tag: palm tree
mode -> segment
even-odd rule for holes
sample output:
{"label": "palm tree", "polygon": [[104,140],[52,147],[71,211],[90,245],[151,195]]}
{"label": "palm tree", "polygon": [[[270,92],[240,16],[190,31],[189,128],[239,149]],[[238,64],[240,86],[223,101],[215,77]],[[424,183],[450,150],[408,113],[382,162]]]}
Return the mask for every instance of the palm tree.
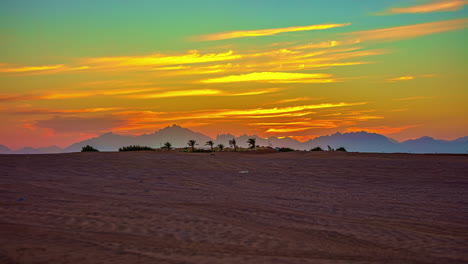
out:
{"label": "palm tree", "polygon": [[212,140],[208,140],[210,141],[207,141],[205,145],[211,146],[210,147],[212,152],[213,150],[214,142]]}
{"label": "palm tree", "polygon": [[237,146],[236,141],[234,138],[231,140],[229,140],[229,145],[234,148],[234,151],[237,151]]}
{"label": "palm tree", "polygon": [[221,150],[219,151],[223,151],[223,150],[225,146],[222,144],[218,144],[217,147]]}
{"label": "palm tree", "polygon": [[256,139],[254,138],[249,138],[247,141],[248,144],[250,149],[254,149],[256,145]]}
{"label": "palm tree", "polygon": [[195,148],[194,148],[196,144],[196,140],[189,140],[187,144],[191,147],[191,152],[194,152]]}
{"label": "palm tree", "polygon": [[169,142],[165,142],[162,148],[167,150],[168,151],[172,149],[172,144]]}

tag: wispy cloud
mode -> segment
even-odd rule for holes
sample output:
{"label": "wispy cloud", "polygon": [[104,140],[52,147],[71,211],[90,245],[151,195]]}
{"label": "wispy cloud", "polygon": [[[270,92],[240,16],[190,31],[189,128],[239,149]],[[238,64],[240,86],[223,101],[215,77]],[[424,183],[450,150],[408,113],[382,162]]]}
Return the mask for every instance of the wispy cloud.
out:
{"label": "wispy cloud", "polygon": [[330,74],[317,74],[299,73],[277,72],[256,72],[252,73],[238,75],[233,75],[203,80],[200,82],[205,83],[219,83],[242,82],[258,82],[281,83],[293,82],[316,83],[324,83],[335,82],[338,80],[331,79],[332,75]]}
{"label": "wispy cloud", "polygon": [[[233,51],[229,51],[224,53],[220,53],[200,54],[198,50],[193,50],[186,54],[176,55],[156,54],[145,56],[136,56],[114,57],[100,57],[84,59],[83,61],[88,64],[95,65],[98,67],[147,67],[176,65],[191,64],[232,60],[241,58],[241,55],[235,55]],[[170,69],[176,69],[175,67]]]}
{"label": "wispy cloud", "polygon": [[367,41],[371,40],[380,41],[386,41],[406,39],[437,33],[456,30],[466,28],[468,25],[468,18],[458,19],[441,21],[418,24],[398,27],[380,29],[348,33],[344,33],[362,41]]}
{"label": "wispy cloud", "polygon": [[296,97],[298,98],[285,99],[279,100],[273,103],[276,104],[280,104],[294,102],[302,101],[306,101],[313,100],[313,98],[307,97]]}
{"label": "wispy cloud", "polygon": [[281,90],[277,88],[271,88],[269,89],[257,90],[245,92],[227,92],[222,90],[214,89],[206,89],[184,90],[180,90],[164,91],[156,93],[143,94],[135,95],[131,95],[127,96],[128,98],[147,99],[161,98],[180,97],[206,96],[241,96],[256,95],[275,92]]}
{"label": "wispy cloud", "polygon": [[0,72],[7,73],[19,73],[26,72],[43,71],[47,70],[56,69],[64,67],[64,65],[63,64],[60,64],[56,65],[51,65],[37,66],[33,66],[13,67],[1,67],[1,64],[0,67]]}
{"label": "wispy cloud", "polygon": [[404,76],[400,77],[387,79],[387,81],[392,82],[402,81],[406,81],[415,79],[415,77],[413,76]]}
{"label": "wispy cloud", "polygon": [[351,45],[360,43],[361,41],[357,39],[352,39],[354,40],[333,40],[316,43],[312,43],[294,46],[290,48],[292,49],[319,49],[330,48],[340,46]]}
{"label": "wispy cloud", "polygon": [[[350,103],[343,102],[339,103],[328,103],[277,108],[263,108],[243,109],[207,110],[196,112],[164,112],[142,111],[126,111],[114,113],[113,115],[127,118],[127,123],[117,130],[125,130],[142,129],[141,125],[158,124],[165,122],[171,122],[185,120],[210,120],[211,123],[214,120],[226,120],[253,119],[253,120],[266,118],[291,117],[298,117],[311,114],[310,110],[363,105],[367,102]],[[317,127],[320,123],[316,121],[312,126],[309,121],[308,127]]]}
{"label": "wispy cloud", "polygon": [[130,89],[108,90],[100,90],[88,91],[76,92],[72,91],[68,92],[62,92],[48,93],[48,94],[35,97],[35,99],[46,99],[50,100],[55,99],[63,99],[80,98],[94,96],[111,96],[131,94],[152,91],[153,91],[157,88],[149,88],[145,89]]}
{"label": "wispy cloud", "polygon": [[415,96],[417,97],[412,97],[400,98],[394,99],[392,100],[401,101],[413,100],[428,99],[432,98],[434,97],[420,96]]}
{"label": "wispy cloud", "polygon": [[321,30],[346,26],[350,25],[352,23],[345,23],[341,24],[324,24],[304,26],[300,26],[280,28],[268,29],[254,30],[234,31],[218,33],[204,35],[192,38],[197,41],[207,41],[229,39],[247,37],[269,36],[274,35],[281,33],[302,31]]}
{"label": "wispy cloud", "polygon": [[69,133],[73,132],[88,133],[99,133],[106,132],[112,130],[112,128],[117,127],[124,123],[125,121],[113,118],[108,116],[98,117],[89,117],[61,116],[55,116],[49,119],[39,120],[33,124],[35,127],[52,129],[53,131],[61,133]]}
{"label": "wispy cloud", "polygon": [[266,130],[265,132],[268,133],[287,133],[303,131],[311,129],[311,127],[300,127],[298,128],[271,128]]}
{"label": "wispy cloud", "polygon": [[45,114],[75,114],[90,113],[94,113],[105,112],[122,110],[124,108],[118,107],[109,107],[107,108],[97,108],[75,109],[50,109],[40,108],[30,109],[20,110],[13,112],[16,114],[22,114],[35,115],[40,114],[38,115]]}
{"label": "wispy cloud", "polygon": [[425,74],[423,75],[410,75],[398,77],[387,79],[388,82],[392,82],[405,81],[413,80],[417,78],[426,78],[435,77],[439,75],[433,74]]}
{"label": "wispy cloud", "polygon": [[464,0],[436,0],[431,2],[424,4],[414,6],[389,8],[389,10],[382,13],[379,15],[397,14],[401,14],[408,13],[412,14],[417,13],[444,12],[451,11],[456,11],[461,9],[468,4],[468,1]]}

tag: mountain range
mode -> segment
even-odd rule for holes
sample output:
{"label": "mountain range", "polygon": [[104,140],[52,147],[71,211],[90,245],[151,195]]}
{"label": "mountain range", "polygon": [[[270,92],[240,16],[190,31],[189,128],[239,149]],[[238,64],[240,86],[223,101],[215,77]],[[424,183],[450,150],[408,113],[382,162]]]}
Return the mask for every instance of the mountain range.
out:
{"label": "mountain range", "polygon": [[83,146],[90,145],[102,151],[117,151],[121,146],[138,145],[160,148],[165,142],[170,142],[173,147],[187,147],[187,141],[191,139],[196,140],[199,148],[208,148],[205,144],[208,140],[213,140],[215,144],[224,144],[227,148],[229,140],[234,138],[240,147],[247,147],[247,140],[250,138],[256,138],[256,144],[260,146],[283,147],[287,147],[299,150],[309,150],[318,146],[325,149],[329,146],[333,148],[344,147],[349,151],[354,152],[375,152],[392,153],[396,152],[405,153],[468,153],[468,136],[462,137],[452,141],[442,140],[438,140],[427,136],[417,139],[400,142],[379,134],[365,132],[337,133],[330,135],[322,136],[303,142],[298,141],[289,137],[281,138],[276,137],[264,138],[253,135],[245,135],[237,137],[229,134],[222,134],[213,139],[205,135],[177,125],[172,125],[150,134],[145,134],[138,136],[125,136],[112,133],[108,133],[76,143],[62,149],[56,146],[41,148],[35,148],[27,147],[14,151],[3,145],[0,145],[0,154],[31,154],[79,152]]}

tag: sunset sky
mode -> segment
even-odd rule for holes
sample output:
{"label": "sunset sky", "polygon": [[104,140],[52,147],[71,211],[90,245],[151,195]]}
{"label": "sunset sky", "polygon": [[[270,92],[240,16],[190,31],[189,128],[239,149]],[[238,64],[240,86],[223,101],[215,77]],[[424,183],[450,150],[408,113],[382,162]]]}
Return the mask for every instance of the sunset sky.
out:
{"label": "sunset sky", "polygon": [[118,134],[135,135],[154,132],[169,125],[177,124],[212,137],[224,133],[257,135],[263,137],[290,137],[303,141],[317,136],[340,132],[366,131],[382,134],[400,141],[425,136],[449,140],[468,135],[468,9],[466,0],[352,0],[166,0],[111,1],[65,0],[2,0],[0,6],[0,143],[14,149],[26,146],[39,147],[54,145],[61,147],[111,131]]}

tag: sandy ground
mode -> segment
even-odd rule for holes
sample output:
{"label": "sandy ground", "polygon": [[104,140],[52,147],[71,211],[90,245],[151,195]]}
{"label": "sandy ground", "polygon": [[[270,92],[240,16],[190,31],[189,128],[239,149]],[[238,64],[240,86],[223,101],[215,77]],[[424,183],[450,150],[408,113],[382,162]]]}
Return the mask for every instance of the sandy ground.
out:
{"label": "sandy ground", "polygon": [[468,156],[389,154],[319,153],[303,152],[264,154],[228,153],[176,153],[129,152],[125,153],[83,153],[40,155],[0,155],[0,263],[293,263],[468,263]]}

